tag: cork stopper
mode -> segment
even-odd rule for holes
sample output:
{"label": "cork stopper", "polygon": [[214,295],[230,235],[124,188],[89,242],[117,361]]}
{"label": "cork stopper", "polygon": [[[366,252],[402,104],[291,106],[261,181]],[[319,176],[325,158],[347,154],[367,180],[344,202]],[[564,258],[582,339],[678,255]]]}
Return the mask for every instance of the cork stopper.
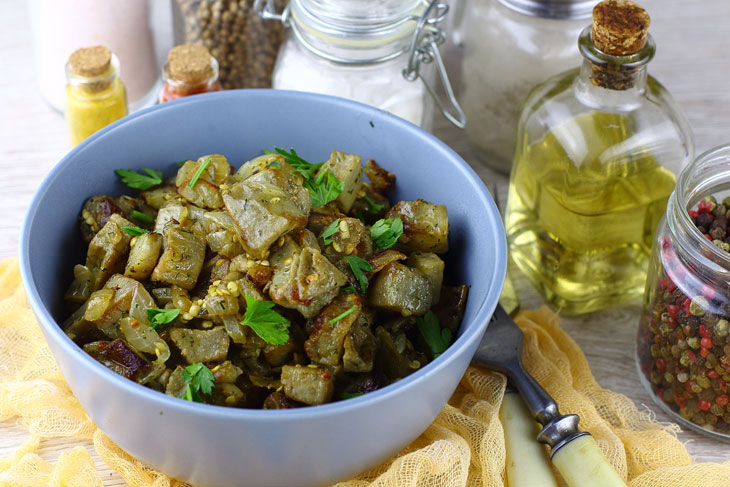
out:
{"label": "cork stopper", "polygon": [[592,37],[595,47],[607,54],[615,56],[627,56],[635,54],[641,50],[645,43],[650,23],[650,17],[644,9],[635,3],[627,0],[604,0],[595,6],[593,10]]}
{"label": "cork stopper", "polygon": [[189,84],[193,84],[200,83],[207,80],[212,75],[211,62],[212,57],[209,52],[204,46],[184,44],[175,47],[171,49],[168,55],[168,71],[171,78]]}
{"label": "cork stopper", "polygon": [[105,46],[95,46],[91,47],[78,49],[72,53],[69,59],[69,63],[73,72],[80,76],[92,78],[102,76],[108,71],[111,64],[111,59],[112,53]]}

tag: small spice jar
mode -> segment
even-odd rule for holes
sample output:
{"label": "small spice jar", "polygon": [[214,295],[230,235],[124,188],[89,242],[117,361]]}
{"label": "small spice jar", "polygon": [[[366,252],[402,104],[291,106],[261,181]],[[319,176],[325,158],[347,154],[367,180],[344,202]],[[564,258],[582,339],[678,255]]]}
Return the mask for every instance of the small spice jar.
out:
{"label": "small spice jar", "polygon": [[730,217],[730,144],[703,153],[679,175],[676,188],[669,200],[665,217],[660,223],[654,241],[637,342],[637,362],[641,379],[659,406],[686,426],[719,439],[730,441],[730,240],[727,221]]}
{"label": "small spice jar", "polygon": [[162,78],[163,84],[159,94],[159,103],[197,94],[217,91],[221,91],[221,85],[218,80],[219,70],[217,60],[211,56],[205,47],[197,45],[179,45],[170,50],[167,62],[163,68]]}
{"label": "small spice jar", "polygon": [[[279,48],[283,39],[283,26],[277,21],[261,19],[254,10],[254,0],[175,0],[173,15],[180,16],[184,29],[184,44],[202,44],[220,64],[220,81],[224,89],[257,88],[270,88],[272,72]],[[282,9],[286,4],[287,0],[275,0],[275,6]]]}
{"label": "small spice jar", "polygon": [[117,57],[104,46],[95,46],[76,50],[72,53],[66,65],[67,86],[66,91],[66,117],[69,127],[72,147],[76,145],[98,130],[127,115],[128,111],[125,87],[119,77],[119,63]]}

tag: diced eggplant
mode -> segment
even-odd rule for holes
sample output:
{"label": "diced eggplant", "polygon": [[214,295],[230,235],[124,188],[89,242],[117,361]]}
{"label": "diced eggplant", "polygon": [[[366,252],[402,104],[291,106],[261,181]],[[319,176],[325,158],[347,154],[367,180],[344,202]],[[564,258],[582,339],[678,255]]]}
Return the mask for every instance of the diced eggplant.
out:
{"label": "diced eggplant", "polygon": [[361,190],[358,194],[358,196],[349,213],[363,220],[368,224],[371,225],[385,216],[386,212],[391,208],[390,202],[386,197],[374,190],[370,183],[364,183]]}
{"label": "diced eggplant", "polygon": [[336,200],[341,210],[347,213],[351,208],[363,184],[361,159],[359,155],[349,154],[337,151],[333,151],[330,156],[320,170],[329,170],[340,182],[344,183],[344,188]]}
{"label": "diced eggplant", "polygon": [[88,300],[94,290],[96,278],[90,269],[84,265],[76,264],[73,269],[74,277],[72,283],[64,296],[64,299],[76,303],[82,303]]}
{"label": "diced eggplant", "polygon": [[[334,366],[340,364],[344,351],[344,342],[351,328],[358,318],[362,307],[362,299],[355,293],[340,293],[331,303],[324,307],[315,320],[309,338],[304,344],[305,351],[311,360],[316,363]],[[339,319],[336,318],[348,312],[347,315]]]}
{"label": "diced eggplant", "polygon": [[311,205],[311,199],[308,191],[301,185],[301,178],[295,173],[284,169],[285,162],[280,167],[265,169],[234,185],[228,190],[222,192],[226,209],[232,218],[244,249],[252,256],[259,259],[267,257],[269,247],[282,236],[291,230],[305,226]]}
{"label": "diced eggplant", "polygon": [[211,285],[204,299],[204,304],[201,310],[202,316],[207,319],[237,314],[239,310],[239,299],[228,291],[226,282],[221,282],[217,285]]}
{"label": "diced eggplant", "polygon": [[264,357],[269,364],[273,367],[278,367],[288,363],[293,353],[298,347],[292,338],[282,345],[272,345],[268,344],[264,347],[263,352]]}
{"label": "diced eggplant", "polygon": [[334,378],[330,372],[312,365],[308,366],[295,365],[295,366],[286,365],[282,367],[281,378],[284,393],[289,398],[310,405],[318,405],[330,402],[334,392]]}
{"label": "diced eggplant", "polygon": [[468,286],[464,284],[457,286],[443,286],[439,302],[433,309],[437,316],[441,327],[450,329],[453,334],[457,332],[461,323],[466,303],[468,292]]}
{"label": "diced eggplant", "polygon": [[372,273],[377,273],[390,263],[399,261],[400,260],[404,260],[408,257],[406,255],[400,252],[391,249],[387,249],[379,252],[368,259],[368,261],[372,268],[373,269]]}
{"label": "diced eggplant", "polygon": [[97,232],[104,227],[112,214],[118,214],[122,215],[122,210],[117,204],[115,198],[105,195],[96,195],[87,199],[82,208],[80,216],[82,236],[88,244]]}
{"label": "diced eggplant", "polygon": [[429,252],[415,252],[410,254],[406,262],[407,266],[419,271],[429,279],[431,286],[432,301],[435,303],[439,301],[445,265],[443,261],[435,253]]}
{"label": "diced eggplant", "polygon": [[241,244],[232,219],[228,213],[224,212],[207,212],[204,217],[208,225],[207,229],[206,238],[209,247],[214,252],[228,258],[232,258],[243,253],[243,248]]}
{"label": "diced eggplant", "polygon": [[237,182],[242,181],[254,174],[270,167],[279,167],[282,163],[286,164],[284,159],[281,155],[275,154],[264,154],[244,163],[233,176],[233,179]]}
{"label": "diced eggplant", "polygon": [[131,236],[122,230],[122,226],[133,226],[132,223],[117,214],[112,214],[106,224],[94,237],[89,245],[86,262],[86,266],[91,272],[94,277],[94,283],[90,290],[95,291],[101,288],[111,275],[123,272],[129,248]]}
{"label": "diced eggplant", "polygon": [[178,199],[179,197],[175,186],[169,185],[162,185],[149,190],[141,192],[140,195],[144,200],[146,204],[155,209],[159,210],[174,198]]}
{"label": "diced eggplant", "polygon": [[227,360],[216,366],[210,371],[214,374],[214,379],[217,384],[228,383],[235,383],[237,379],[243,372],[241,369],[228,360]]}
{"label": "diced eggplant", "polygon": [[371,325],[374,315],[372,312],[361,312],[356,321],[351,327],[344,341],[344,345],[343,364],[345,372],[363,373],[372,372],[377,345],[375,338],[371,330]]}
{"label": "diced eggplant", "polygon": [[363,258],[366,258],[372,254],[373,246],[369,231],[361,221],[356,218],[343,217],[339,219],[337,232],[330,236],[332,248],[337,252],[346,255],[350,255],[354,253]]}
{"label": "diced eggplant", "polygon": [[183,394],[186,388],[185,380],[182,372],[183,372],[184,368],[178,365],[172,373],[171,373],[166,385],[165,394],[180,398]]}
{"label": "diced eggplant", "polygon": [[382,168],[373,160],[370,159],[366,161],[364,172],[371,182],[374,190],[378,192],[383,192],[392,189],[395,184],[396,179],[395,175]]}
{"label": "diced eggplant", "polygon": [[433,204],[421,199],[413,201],[400,201],[386,214],[387,218],[401,218],[404,228],[404,233],[397,243],[397,249],[407,252],[419,251],[424,252],[444,253],[448,251],[448,219],[446,206]]}
{"label": "diced eggplant", "polygon": [[267,396],[263,403],[262,409],[290,409],[302,406],[298,403],[297,403],[290,399],[281,391],[276,391]]}
{"label": "diced eggplant", "polygon": [[152,281],[158,281],[179,286],[190,291],[196,283],[204,262],[206,246],[205,241],[202,237],[177,227],[167,227],[165,234],[166,247],[151,276]]}
{"label": "diced eggplant", "polygon": [[224,327],[220,326],[209,330],[202,330],[179,328],[174,328],[170,329],[170,338],[180,351],[182,355],[189,364],[201,362],[217,362],[226,360],[230,341]]}
{"label": "diced eggplant", "polygon": [[427,277],[418,271],[396,262],[392,262],[380,271],[371,282],[368,291],[368,303],[374,307],[400,313],[402,316],[423,315],[430,309],[432,302],[431,283]]}
{"label": "diced eggplant", "polygon": [[[409,375],[416,369],[411,366],[412,361],[404,354],[405,346],[399,347],[395,338],[386,330],[382,327],[377,327],[375,331],[375,335],[379,343],[378,356],[380,362],[388,379],[393,380],[400,379]],[[406,345],[405,335],[400,335],[402,340]]]}
{"label": "diced eggplant", "polygon": [[[231,172],[231,168],[225,157],[219,154],[213,154],[200,157],[197,161],[188,161],[177,171],[176,184],[179,194],[196,206],[212,209],[222,208],[223,204],[219,189]],[[192,188],[190,186],[192,180],[201,169],[204,168]]]}
{"label": "diced eggplant", "polygon": [[147,279],[152,273],[157,263],[162,245],[163,237],[157,233],[145,233],[136,237],[134,244],[131,248],[124,275],[140,281]]}
{"label": "diced eggplant", "polygon": [[113,341],[108,341],[94,342],[84,345],[83,349],[95,359],[113,371],[129,379],[136,381],[142,377],[150,367],[150,363],[137,353],[123,340],[118,339]]}
{"label": "diced eggplant", "polygon": [[341,272],[317,250],[306,247],[299,252],[292,255],[290,261],[286,257],[278,266],[275,262],[275,270],[269,290],[269,294],[272,300],[283,307],[298,310],[305,318],[312,318],[329,302],[336,296],[340,287],[347,281],[347,276]]}

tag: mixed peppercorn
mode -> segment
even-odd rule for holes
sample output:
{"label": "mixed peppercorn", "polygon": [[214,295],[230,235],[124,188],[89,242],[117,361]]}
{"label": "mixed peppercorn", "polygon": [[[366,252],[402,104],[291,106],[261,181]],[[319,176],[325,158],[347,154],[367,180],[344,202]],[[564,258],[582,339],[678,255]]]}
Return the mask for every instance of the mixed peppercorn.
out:
{"label": "mixed peppercorn", "polygon": [[[643,374],[650,381],[655,394],[685,419],[703,428],[730,436],[730,290],[725,283],[716,283],[696,269],[690,267],[678,257],[669,238],[663,237],[660,250],[661,259],[660,274],[655,286],[647,295],[649,312],[644,315],[639,335],[638,355]],[[730,216],[730,196],[719,203],[713,196],[707,196],[699,203],[696,210],[688,212],[697,229],[718,248],[730,253],[730,237],[728,233],[728,220]]]}

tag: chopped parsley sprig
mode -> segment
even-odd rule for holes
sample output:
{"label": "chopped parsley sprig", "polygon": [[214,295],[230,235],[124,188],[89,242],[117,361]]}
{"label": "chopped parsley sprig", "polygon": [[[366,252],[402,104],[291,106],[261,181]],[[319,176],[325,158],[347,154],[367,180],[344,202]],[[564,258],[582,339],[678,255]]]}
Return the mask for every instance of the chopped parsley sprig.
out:
{"label": "chopped parsley sprig", "polygon": [[203,402],[200,396],[201,392],[207,395],[211,393],[214,385],[214,375],[203,363],[195,363],[186,367],[182,372],[183,380],[184,378],[185,388],[180,396],[180,398],[193,402]]}
{"label": "chopped parsley sprig", "polygon": [[116,169],[115,173],[120,176],[122,182],[128,185],[129,187],[143,191],[162,184],[163,180],[163,176],[162,172],[148,168],[141,169],[148,175],[140,174],[133,170]]}
{"label": "chopped parsley sprig", "polygon": [[179,316],[181,310],[177,309],[167,309],[147,308],[146,310],[148,321],[150,322],[150,326],[154,329],[156,329],[160,326],[171,323],[175,319]]}
{"label": "chopped parsley sprig", "polygon": [[143,228],[135,226],[122,226],[121,229],[126,233],[132,236],[139,236],[146,233],[149,233],[149,231]]}
{"label": "chopped parsley sprig", "polygon": [[150,216],[146,214],[136,210],[132,210],[130,217],[142,223],[147,224],[152,224],[155,220]]}
{"label": "chopped parsley sprig", "polygon": [[280,154],[304,179],[304,185],[310,192],[313,207],[320,207],[336,199],[344,189],[344,182],[339,181],[328,169],[321,169],[324,163],[312,164],[300,157],[293,148],[288,152],[275,146],[275,152],[268,150],[263,151],[268,154]]}
{"label": "chopped parsley sprig", "polygon": [[195,185],[204,172],[207,168],[211,161],[209,157],[202,162],[194,174],[192,178],[189,183],[189,189],[193,189]]}
{"label": "chopped parsley sprig", "polygon": [[332,243],[332,236],[339,231],[339,225],[340,219],[338,218],[325,228],[320,236],[321,236],[325,245],[328,245]]}
{"label": "chopped parsley sprig", "polygon": [[441,328],[437,317],[430,309],[423,317],[419,317],[416,321],[419,332],[429,350],[432,359],[435,359],[445,351],[451,343],[452,335],[451,331],[447,328]]}
{"label": "chopped parsley sprig", "polygon": [[387,219],[380,219],[374,223],[370,230],[372,241],[379,249],[387,249],[393,246],[404,233],[404,229],[403,222],[398,218],[391,218]]}
{"label": "chopped parsley sprig", "polygon": [[368,285],[368,280],[364,273],[365,272],[372,272],[373,269],[369,262],[355,255],[349,255],[344,257],[351,269],[362,291],[365,291]]}
{"label": "chopped parsley sprig", "polygon": [[342,319],[356,311],[358,305],[354,305],[339,315],[329,321],[330,325],[333,325]]}
{"label": "chopped parsley sprig", "polygon": [[267,343],[273,345],[284,345],[289,339],[289,322],[282,316],[278,313],[272,310],[275,303],[268,301],[258,300],[246,293],[244,295],[246,303],[247,309],[241,324],[249,327],[262,339]]}

